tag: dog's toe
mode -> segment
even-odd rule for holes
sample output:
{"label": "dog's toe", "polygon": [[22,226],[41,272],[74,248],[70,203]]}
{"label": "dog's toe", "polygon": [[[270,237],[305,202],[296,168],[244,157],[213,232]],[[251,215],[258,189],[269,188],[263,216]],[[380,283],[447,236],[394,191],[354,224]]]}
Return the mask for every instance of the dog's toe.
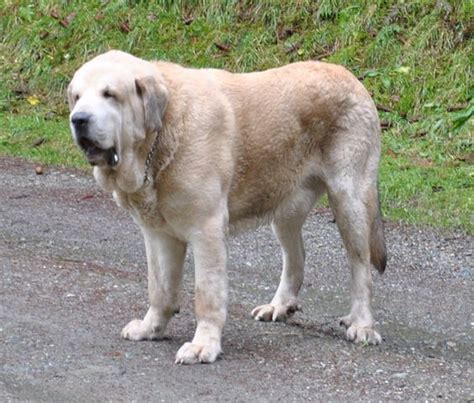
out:
{"label": "dog's toe", "polygon": [[193,343],[187,342],[179,349],[176,355],[175,364],[187,364],[206,363],[210,363],[214,362],[221,353],[221,349],[218,343],[212,343],[204,345]]}
{"label": "dog's toe", "polygon": [[160,338],[162,332],[160,328],[150,326],[150,325],[143,320],[135,319],[130,322],[122,329],[121,334],[122,338],[134,341],[148,340],[152,340]]}
{"label": "dog's toe", "polygon": [[339,318],[339,324],[347,329],[352,325],[352,320],[351,315],[346,315],[346,316]]}
{"label": "dog's toe", "polygon": [[351,341],[355,343],[361,343],[368,344],[377,345],[381,343],[382,339],[379,333],[370,327],[359,327],[352,325],[347,328],[346,335],[347,340]]}
{"label": "dog's toe", "polygon": [[297,311],[302,311],[301,305],[296,302],[294,299],[285,304],[268,304],[259,306],[253,309],[251,313],[252,317],[256,320],[263,321],[284,321]]}

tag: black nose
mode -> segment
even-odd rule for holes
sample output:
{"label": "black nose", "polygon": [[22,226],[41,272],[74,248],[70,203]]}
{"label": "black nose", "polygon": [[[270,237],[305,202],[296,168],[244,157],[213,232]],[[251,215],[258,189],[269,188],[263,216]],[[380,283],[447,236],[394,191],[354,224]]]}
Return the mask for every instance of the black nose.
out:
{"label": "black nose", "polygon": [[75,128],[78,129],[83,129],[87,127],[90,120],[92,116],[90,113],[84,112],[75,112],[71,117],[71,121]]}

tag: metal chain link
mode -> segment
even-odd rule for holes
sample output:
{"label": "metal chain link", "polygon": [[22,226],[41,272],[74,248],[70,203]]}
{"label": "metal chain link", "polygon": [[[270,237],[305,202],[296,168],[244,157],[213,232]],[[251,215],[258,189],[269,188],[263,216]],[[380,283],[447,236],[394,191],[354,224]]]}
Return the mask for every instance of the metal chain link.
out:
{"label": "metal chain link", "polygon": [[149,171],[152,161],[155,155],[158,143],[158,140],[159,132],[156,132],[156,136],[154,141],[152,147],[149,152],[146,159],[145,164],[144,184],[148,184],[150,182]]}

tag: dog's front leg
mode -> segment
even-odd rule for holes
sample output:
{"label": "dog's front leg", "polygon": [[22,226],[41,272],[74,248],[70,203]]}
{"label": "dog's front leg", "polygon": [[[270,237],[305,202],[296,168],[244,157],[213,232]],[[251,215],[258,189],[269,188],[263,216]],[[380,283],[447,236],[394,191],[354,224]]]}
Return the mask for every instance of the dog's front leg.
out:
{"label": "dog's front leg", "polygon": [[197,328],[192,342],[185,343],[178,351],[176,357],[176,363],[182,364],[207,363],[214,362],[221,352],[221,336],[226,318],[227,300],[227,277],[226,273],[227,253],[225,234],[225,221],[221,216],[210,220],[191,235],[191,242],[193,249],[195,265],[195,310],[197,321]]}
{"label": "dog's front leg", "polygon": [[132,320],[122,331],[122,337],[131,340],[149,340],[161,338],[172,315],[179,311],[179,294],[186,248],[186,244],[172,237],[165,233],[142,227],[146,248],[148,268],[148,289],[150,306],[143,320],[137,319]]}

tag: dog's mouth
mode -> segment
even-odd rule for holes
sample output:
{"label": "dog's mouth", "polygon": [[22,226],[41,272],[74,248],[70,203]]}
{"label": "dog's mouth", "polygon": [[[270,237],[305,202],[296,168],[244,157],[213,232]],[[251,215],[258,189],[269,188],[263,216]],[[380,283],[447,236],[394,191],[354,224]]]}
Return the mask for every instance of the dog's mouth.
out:
{"label": "dog's mouth", "polygon": [[91,140],[87,138],[83,137],[78,142],[79,147],[82,149],[89,163],[93,166],[99,166],[108,165],[112,167],[118,164],[119,160],[118,154],[114,146],[113,147],[106,149],[101,148],[98,144]]}

